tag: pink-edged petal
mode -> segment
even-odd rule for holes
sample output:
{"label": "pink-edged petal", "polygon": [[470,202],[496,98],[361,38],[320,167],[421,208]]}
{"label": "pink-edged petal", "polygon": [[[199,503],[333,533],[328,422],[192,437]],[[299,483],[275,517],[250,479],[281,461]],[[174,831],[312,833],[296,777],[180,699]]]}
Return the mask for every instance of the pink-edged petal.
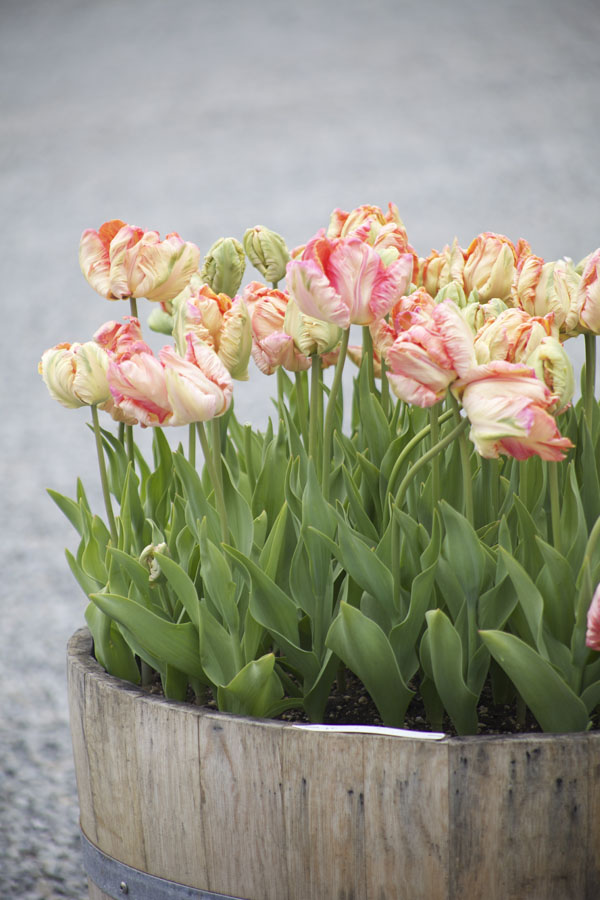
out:
{"label": "pink-edged petal", "polygon": [[594,593],[587,615],[586,646],[593,650],[600,652],[600,583]]}
{"label": "pink-edged petal", "polygon": [[334,289],[318,263],[312,260],[297,260],[293,259],[288,262],[286,282],[289,293],[294,299],[304,314],[310,317],[330,322],[344,328],[349,328],[351,319],[349,306],[343,301],[338,292]]}

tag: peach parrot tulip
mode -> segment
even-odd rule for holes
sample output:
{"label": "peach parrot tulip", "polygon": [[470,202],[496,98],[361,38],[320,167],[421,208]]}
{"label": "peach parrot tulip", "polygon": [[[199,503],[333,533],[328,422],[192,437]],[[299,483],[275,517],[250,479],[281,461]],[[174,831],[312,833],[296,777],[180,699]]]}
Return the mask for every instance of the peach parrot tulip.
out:
{"label": "peach parrot tulip", "polygon": [[505,236],[485,231],[473,240],[466,252],[463,275],[464,287],[467,295],[476,290],[482,303],[497,297],[505,302],[510,298],[517,262],[517,252],[511,241]]}
{"label": "peach parrot tulip", "polygon": [[555,326],[553,313],[543,316],[533,316],[519,308],[508,308],[494,318],[490,319],[480,328],[475,337],[475,350],[478,364],[484,364],[494,360],[503,360],[514,363],[522,362],[533,352],[542,339],[548,336],[558,337],[558,330]]}
{"label": "peach parrot tulip", "polygon": [[565,454],[573,445],[569,439],[561,436],[553,416],[548,412],[555,406],[556,398],[528,366],[501,361],[494,361],[474,368],[452,386],[452,391],[461,402],[471,424],[470,437],[480,455],[486,458],[497,458],[501,453],[523,460],[535,455],[550,461],[562,460]]}
{"label": "peach parrot tulip", "polygon": [[63,343],[45,351],[39,364],[38,369],[51,396],[66,408],[76,408],[86,405],[99,405],[103,408],[113,404],[107,379],[108,354],[94,341],[83,343]]}
{"label": "peach parrot tulip", "polygon": [[306,246],[299,257],[291,259],[287,266],[287,289],[305,315],[335,324],[345,329],[352,324],[368,325],[386,314],[407,289],[412,274],[413,262],[411,253],[400,254],[386,266],[376,249],[356,236],[329,239],[322,229]]}
{"label": "peach parrot tulip", "polygon": [[80,241],[79,258],[82,272],[92,287],[105,298],[113,300],[144,297],[155,302],[169,302],[180,292],[198,268],[200,253],[198,248],[190,242],[185,242],[175,233],[170,233],[162,242],[157,231],[147,231],[124,223],[120,220],[113,220],[103,224],[98,231],[91,229],[84,230]]}
{"label": "peach parrot tulip", "polygon": [[279,366],[291,371],[307,370],[311,364],[310,358],[300,351],[293,338],[285,329],[285,319],[290,296],[284,291],[268,287],[258,282],[251,282],[244,291],[242,296],[250,312],[253,338],[252,355],[257,366],[265,374],[273,374]]}
{"label": "peach parrot tulip", "polygon": [[582,275],[578,295],[579,320],[583,328],[595,334],[600,334],[600,248],[587,257],[586,263]]}

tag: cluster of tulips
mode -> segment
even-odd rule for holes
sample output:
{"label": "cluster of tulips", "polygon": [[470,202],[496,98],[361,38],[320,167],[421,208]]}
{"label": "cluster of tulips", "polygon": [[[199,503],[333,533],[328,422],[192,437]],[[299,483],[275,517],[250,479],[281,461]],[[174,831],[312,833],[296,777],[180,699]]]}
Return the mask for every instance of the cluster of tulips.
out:
{"label": "cluster of tulips", "polygon": [[[497,460],[501,454],[522,462],[534,456],[551,463],[564,459],[574,446],[569,433],[562,435],[556,419],[571,409],[575,377],[564,342],[584,333],[586,349],[581,420],[591,435],[596,430],[595,335],[600,333],[600,248],[577,264],[568,258],[547,262],[534,254],[527,242],[488,232],[478,235],[465,250],[456,242],[420,258],[410,244],[398,210],[390,203],[387,212],[370,205],[332,213],[329,223],[304,245],[289,251],[282,236],[260,225],[247,230],[242,241],[223,237],[210,248],[201,267],[200,250],[174,233],[161,240],[159,234],[114,220],[82,233],[79,264],[88,282],[104,299],[129,301],[129,316],[105,323],[88,342],[58,345],[44,352],[39,369],[51,395],[66,407],[91,406],[100,458],[111,442],[98,425],[97,409],[105,410],[119,425],[119,438],[136,468],[131,426],[190,426],[189,459],[195,465],[195,437],[199,434],[225,545],[232,539],[222,474],[217,463],[227,440],[217,424],[211,447],[201,423],[222,419],[231,423],[234,380],[247,380],[250,356],[263,374],[277,374],[279,416],[288,432],[289,457],[294,454],[289,432],[296,434],[325,500],[351,507],[359,520],[356,498],[364,497],[370,469],[361,459],[357,486],[340,490],[341,470],[353,453],[341,465],[341,381],[347,356],[360,368],[361,380],[377,403],[376,417],[385,417],[385,435],[430,441],[420,460],[398,451],[413,480],[421,465],[430,461],[433,508],[442,495],[434,456],[468,434],[483,460]],[[148,326],[174,338],[156,357],[144,339],[136,305],[140,297],[153,302]],[[587,646],[600,651],[600,591],[596,591],[588,615]],[[472,526],[479,527],[468,485],[472,474],[463,452],[463,512]],[[560,524],[556,476],[549,470],[555,545],[560,545]],[[113,546],[122,539],[111,507],[110,486],[104,473],[103,484]],[[422,433],[405,425],[405,410],[425,409]],[[403,493],[397,493],[400,465],[390,461],[387,477],[399,507]],[[242,285],[247,259],[265,279]],[[362,326],[362,344],[350,344],[351,326]],[[321,371],[336,367],[330,387],[325,391]],[[243,476],[251,477],[252,462],[246,460]],[[376,452],[370,445],[366,453],[372,465]],[[394,587],[396,607],[403,589]],[[364,400],[358,415],[366,415]]]}

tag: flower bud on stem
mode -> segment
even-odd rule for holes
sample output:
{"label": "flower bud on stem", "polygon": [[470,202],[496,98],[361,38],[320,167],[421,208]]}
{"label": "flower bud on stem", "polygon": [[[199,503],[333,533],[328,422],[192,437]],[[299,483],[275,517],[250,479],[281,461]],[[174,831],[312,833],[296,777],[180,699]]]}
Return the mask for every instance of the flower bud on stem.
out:
{"label": "flower bud on stem", "polygon": [[91,409],[92,417],[100,475],[103,497],[111,535],[114,547],[118,546],[118,537],[116,525],[111,503],[106,466],[102,444],[102,440],[97,409],[97,404],[92,404]]}

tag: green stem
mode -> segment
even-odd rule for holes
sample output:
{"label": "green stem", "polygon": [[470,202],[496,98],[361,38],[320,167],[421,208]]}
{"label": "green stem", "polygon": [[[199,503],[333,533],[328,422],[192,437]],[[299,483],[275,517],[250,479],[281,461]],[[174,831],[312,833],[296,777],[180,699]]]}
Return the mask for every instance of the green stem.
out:
{"label": "green stem", "polygon": [[528,508],[528,474],[527,461],[519,461],[519,497],[526,509]]}
{"label": "green stem", "polygon": [[130,312],[132,317],[138,318],[137,299],[133,297],[129,297],[130,307]]}
{"label": "green stem", "polygon": [[196,462],[196,430],[193,423],[189,425],[188,444],[188,458],[191,465],[195,468]]}
{"label": "green stem", "polygon": [[321,391],[321,361],[319,355],[312,357],[311,375],[310,410],[309,433],[309,457],[312,460],[318,476],[319,472],[318,439],[321,428],[320,404],[319,395]]}
{"label": "green stem", "polygon": [[[432,501],[434,510],[440,500],[440,460],[437,454],[432,460]],[[430,406],[429,412],[431,441],[431,445],[434,446],[439,442],[439,435],[438,405]]]}
{"label": "green stem", "polygon": [[277,385],[277,406],[279,419],[283,420],[284,393],[283,378],[283,371],[281,366],[278,366],[276,371]]}
{"label": "green stem", "polygon": [[346,329],[343,334],[341,343],[339,356],[336,365],[333,382],[328,400],[324,426],[323,439],[322,493],[326,502],[329,497],[329,479],[331,464],[333,431],[336,413],[337,399],[341,384],[344,365],[346,357],[350,330]]}
{"label": "green stem", "polygon": [[495,521],[496,513],[498,509],[498,464],[496,460],[482,457],[481,462],[481,466],[483,482],[483,493],[486,505],[486,514],[487,522]]}
{"label": "green stem", "polygon": [[98,413],[96,404],[91,406],[92,417],[101,482],[103,497],[112,540],[115,547],[118,545],[118,537],[115,519],[112,508],[106,466],[103,449]]}
{"label": "green stem", "polygon": [[[408,442],[399,455],[394,465],[388,481],[388,491],[393,494],[395,490],[395,484],[401,468],[407,457],[417,444],[429,435],[431,431],[431,425],[427,425],[420,431]],[[438,425],[444,424],[447,420],[453,416],[453,410],[448,410],[438,417]]]}
{"label": "green stem", "polygon": [[308,448],[308,420],[307,399],[305,391],[305,372],[295,372],[296,396],[296,401],[300,430],[305,448]]}
{"label": "green stem", "polygon": [[118,438],[121,444],[124,445],[125,443],[125,423],[123,422],[119,422],[118,429]]}
{"label": "green stem", "polygon": [[420,469],[439,453],[455,439],[461,437],[468,424],[468,419],[465,418],[437,444],[419,458],[409,470],[399,486],[395,501],[395,506],[401,509],[404,498],[410,484]]}
{"label": "green stem", "polygon": [[126,425],[126,439],[127,453],[128,459],[133,468],[135,465],[135,451],[133,433],[133,425]]}
{"label": "green stem", "polygon": [[256,477],[254,469],[252,450],[252,427],[249,425],[244,425],[244,450],[246,466],[246,470],[249,480],[252,492],[254,492],[256,481]]}
{"label": "green stem", "polygon": [[595,402],[596,351],[596,335],[585,333],[585,385],[584,408],[586,421],[591,433],[592,429],[593,413],[593,409]]}
{"label": "green stem", "polygon": [[558,477],[558,463],[549,461],[547,465],[549,481],[553,545],[558,552],[562,554],[562,544],[560,530],[560,503]]}
{"label": "green stem", "polygon": [[[214,462],[213,457],[204,427],[203,422],[197,422],[196,425],[198,435],[206,464],[207,465],[215,496],[215,501],[221,525],[222,541],[227,542],[229,537],[229,533],[226,510],[223,492],[222,480],[220,469],[220,461],[218,468]],[[220,447],[219,449],[219,461],[220,459]]]}
{"label": "green stem", "polygon": [[381,364],[381,403],[383,411],[389,420],[390,400],[390,392],[389,383],[386,372],[387,367],[385,361],[382,356],[380,366]]}
{"label": "green stem", "polygon": [[[472,476],[470,462],[470,454],[466,435],[461,431],[458,438],[461,458],[462,477],[464,496],[465,516],[470,524],[474,527],[474,511],[472,487]],[[460,409],[457,401],[449,391],[448,393],[455,420],[457,423],[462,422],[468,425],[468,419],[461,420]]]}
{"label": "green stem", "polygon": [[374,396],[377,393],[375,384],[374,373],[374,366],[373,345],[372,338],[369,326],[362,326],[363,348],[363,358],[366,357],[367,377],[370,391]]}

